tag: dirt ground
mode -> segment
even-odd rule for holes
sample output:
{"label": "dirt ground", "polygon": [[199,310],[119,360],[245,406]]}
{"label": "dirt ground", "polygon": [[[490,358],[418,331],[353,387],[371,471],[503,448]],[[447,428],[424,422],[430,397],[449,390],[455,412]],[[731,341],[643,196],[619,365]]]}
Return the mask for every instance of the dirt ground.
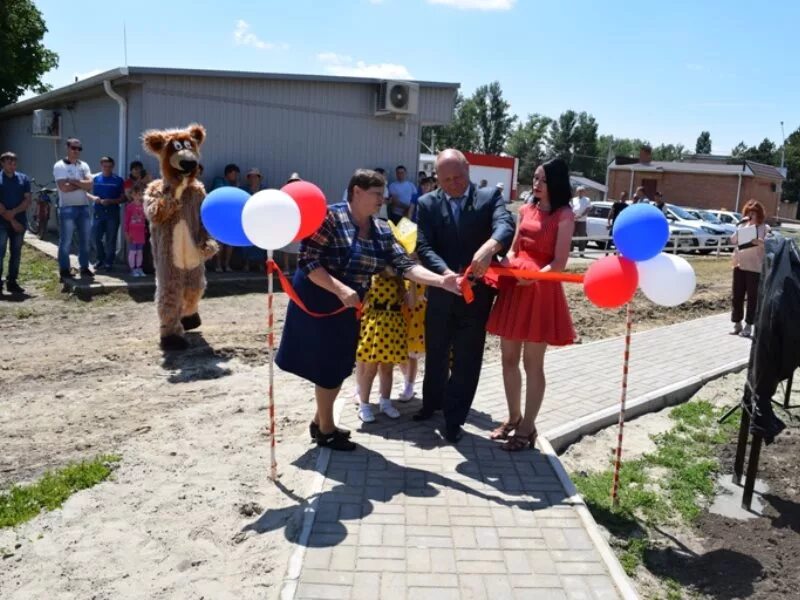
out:
{"label": "dirt ground", "polygon": [[[191,338],[191,350],[166,359],[157,348],[158,332],[152,302],[136,302],[122,295],[86,301],[55,297],[22,280],[32,296],[21,302],[0,301],[0,328],[5,349],[0,371],[0,488],[36,479],[44,470],[105,453],[117,453],[123,458],[113,480],[71,497],[62,508],[13,529],[0,529],[0,597],[5,598],[226,598],[277,597],[318,455],[308,439],[307,424],[313,413],[313,387],[276,369],[275,382],[278,421],[279,486],[268,481],[266,303],[264,294],[254,293],[204,299],[200,309],[205,323]],[[643,328],[717,312],[727,306],[728,263],[719,263],[701,278],[699,293],[685,312],[654,309],[637,300],[637,326]],[[617,334],[624,324],[619,311],[600,311],[587,304],[578,286],[568,289],[574,320],[584,341]],[[277,329],[281,327],[287,300],[280,294],[276,300]],[[486,361],[499,360],[497,339],[488,339]],[[268,521],[258,518],[266,509],[286,508]]]}
{"label": "dirt ground", "polygon": [[[792,421],[781,415],[789,427],[772,444],[762,450],[758,478],[766,483],[768,489],[764,496],[763,516],[746,520],[724,517],[705,510],[691,526],[661,526],[649,532],[656,545],[645,553],[645,564],[637,569],[635,584],[643,598],[669,598],[663,579],[672,579],[683,587],[683,598],[786,600],[797,598],[800,585],[800,465],[796,459],[800,450],[800,421]],[[610,454],[616,443],[617,427],[610,427],[592,436],[588,436],[566,450],[560,458],[569,472],[596,469]],[[670,408],[625,423],[624,459],[632,460],[655,449],[650,436],[664,431],[674,424],[669,418]],[[736,404],[741,397],[745,376],[743,372],[725,377],[708,384],[695,395],[720,408]],[[719,455],[721,471],[725,476],[732,473],[735,442],[722,446]],[[800,404],[800,389],[795,389],[791,404]],[[738,414],[732,418],[738,423]]]}

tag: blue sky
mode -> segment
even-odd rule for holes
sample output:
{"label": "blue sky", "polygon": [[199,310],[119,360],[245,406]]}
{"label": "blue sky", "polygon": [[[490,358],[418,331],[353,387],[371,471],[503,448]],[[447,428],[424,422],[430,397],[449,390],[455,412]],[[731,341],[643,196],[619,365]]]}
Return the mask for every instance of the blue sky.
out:
{"label": "blue sky", "polygon": [[224,2],[140,0],[119,11],[113,3],[90,0],[65,5],[63,1],[36,0],[48,26],[45,43],[60,54],[60,66],[44,78],[56,87],[87,75],[123,64],[123,20],[127,28],[128,65],[375,76],[458,82],[467,95],[482,83],[499,80],[515,115],[539,113],[554,117],[569,108],[594,114],[601,134],[648,139],[652,143],[682,143],[693,150],[699,131],[710,130],[715,153],[726,153],[741,140],[754,145],[766,136],[780,143],[780,120],[785,122],[786,136],[800,126],[800,64],[796,42],[796,27],[800,19],[800,3],[787,0],[760,2],[708,0],[656,2],[647,1],[433,0],[306,0],[279,1],[229,0]]}

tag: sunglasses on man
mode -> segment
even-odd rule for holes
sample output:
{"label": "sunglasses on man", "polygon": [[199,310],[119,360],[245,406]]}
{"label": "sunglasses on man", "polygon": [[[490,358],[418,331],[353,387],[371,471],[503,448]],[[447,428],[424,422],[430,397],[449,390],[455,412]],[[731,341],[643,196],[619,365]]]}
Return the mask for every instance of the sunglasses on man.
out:
{"label": "sunglasses on man", "polygon": [[82,146],[69,146],[69,149],[78,151],[82,151]]}

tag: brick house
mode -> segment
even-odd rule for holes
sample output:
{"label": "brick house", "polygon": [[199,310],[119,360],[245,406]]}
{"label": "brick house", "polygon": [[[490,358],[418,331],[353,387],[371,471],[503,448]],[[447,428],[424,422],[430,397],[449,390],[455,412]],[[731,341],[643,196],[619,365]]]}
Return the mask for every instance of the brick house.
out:
{"label": "brick house", "polygon": [[728,164],[726,159],[721,160],[710,157],[706,160],[693,159],[688,161],[652,161],[650,149],[642,147],[638,161],[625,164],[625,159],[619,157],[608,166],[608,198],[618,198],[622,191],[627,191],[630,197],[638,186],[644,187],[648,198],[653,199],[657,191],[662,193],[667,202],[688,207],[735,211],[741,209],[748,200],[755,199],[763,204],[768,217],[794,218],[797,205],[781,202],[781,190],[784,177],[781,170],[773,166],[747,161],[737,164]]}

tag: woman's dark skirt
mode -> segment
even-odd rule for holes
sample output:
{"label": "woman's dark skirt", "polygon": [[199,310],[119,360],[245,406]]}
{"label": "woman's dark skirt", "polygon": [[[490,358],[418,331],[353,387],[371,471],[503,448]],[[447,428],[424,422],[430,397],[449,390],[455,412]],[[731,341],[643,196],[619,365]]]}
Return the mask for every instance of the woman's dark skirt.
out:
{"label": "woman's dark skirt", "polygon": [[[323,388],[332,389],[338,388],[354,369],[360,326],[354,309],[348,309],[334,316],[322,317],[312,317],[299,308],[295,302],[290,301],[287,311],[286,318],[275,363],[283,370],[299,376]],[[314,284],[302,271],[297,271],[293,279],[293,285],[299,297],[310,311],[320,313],[330,313],[342,307],[341,301],[333,294]]]}

